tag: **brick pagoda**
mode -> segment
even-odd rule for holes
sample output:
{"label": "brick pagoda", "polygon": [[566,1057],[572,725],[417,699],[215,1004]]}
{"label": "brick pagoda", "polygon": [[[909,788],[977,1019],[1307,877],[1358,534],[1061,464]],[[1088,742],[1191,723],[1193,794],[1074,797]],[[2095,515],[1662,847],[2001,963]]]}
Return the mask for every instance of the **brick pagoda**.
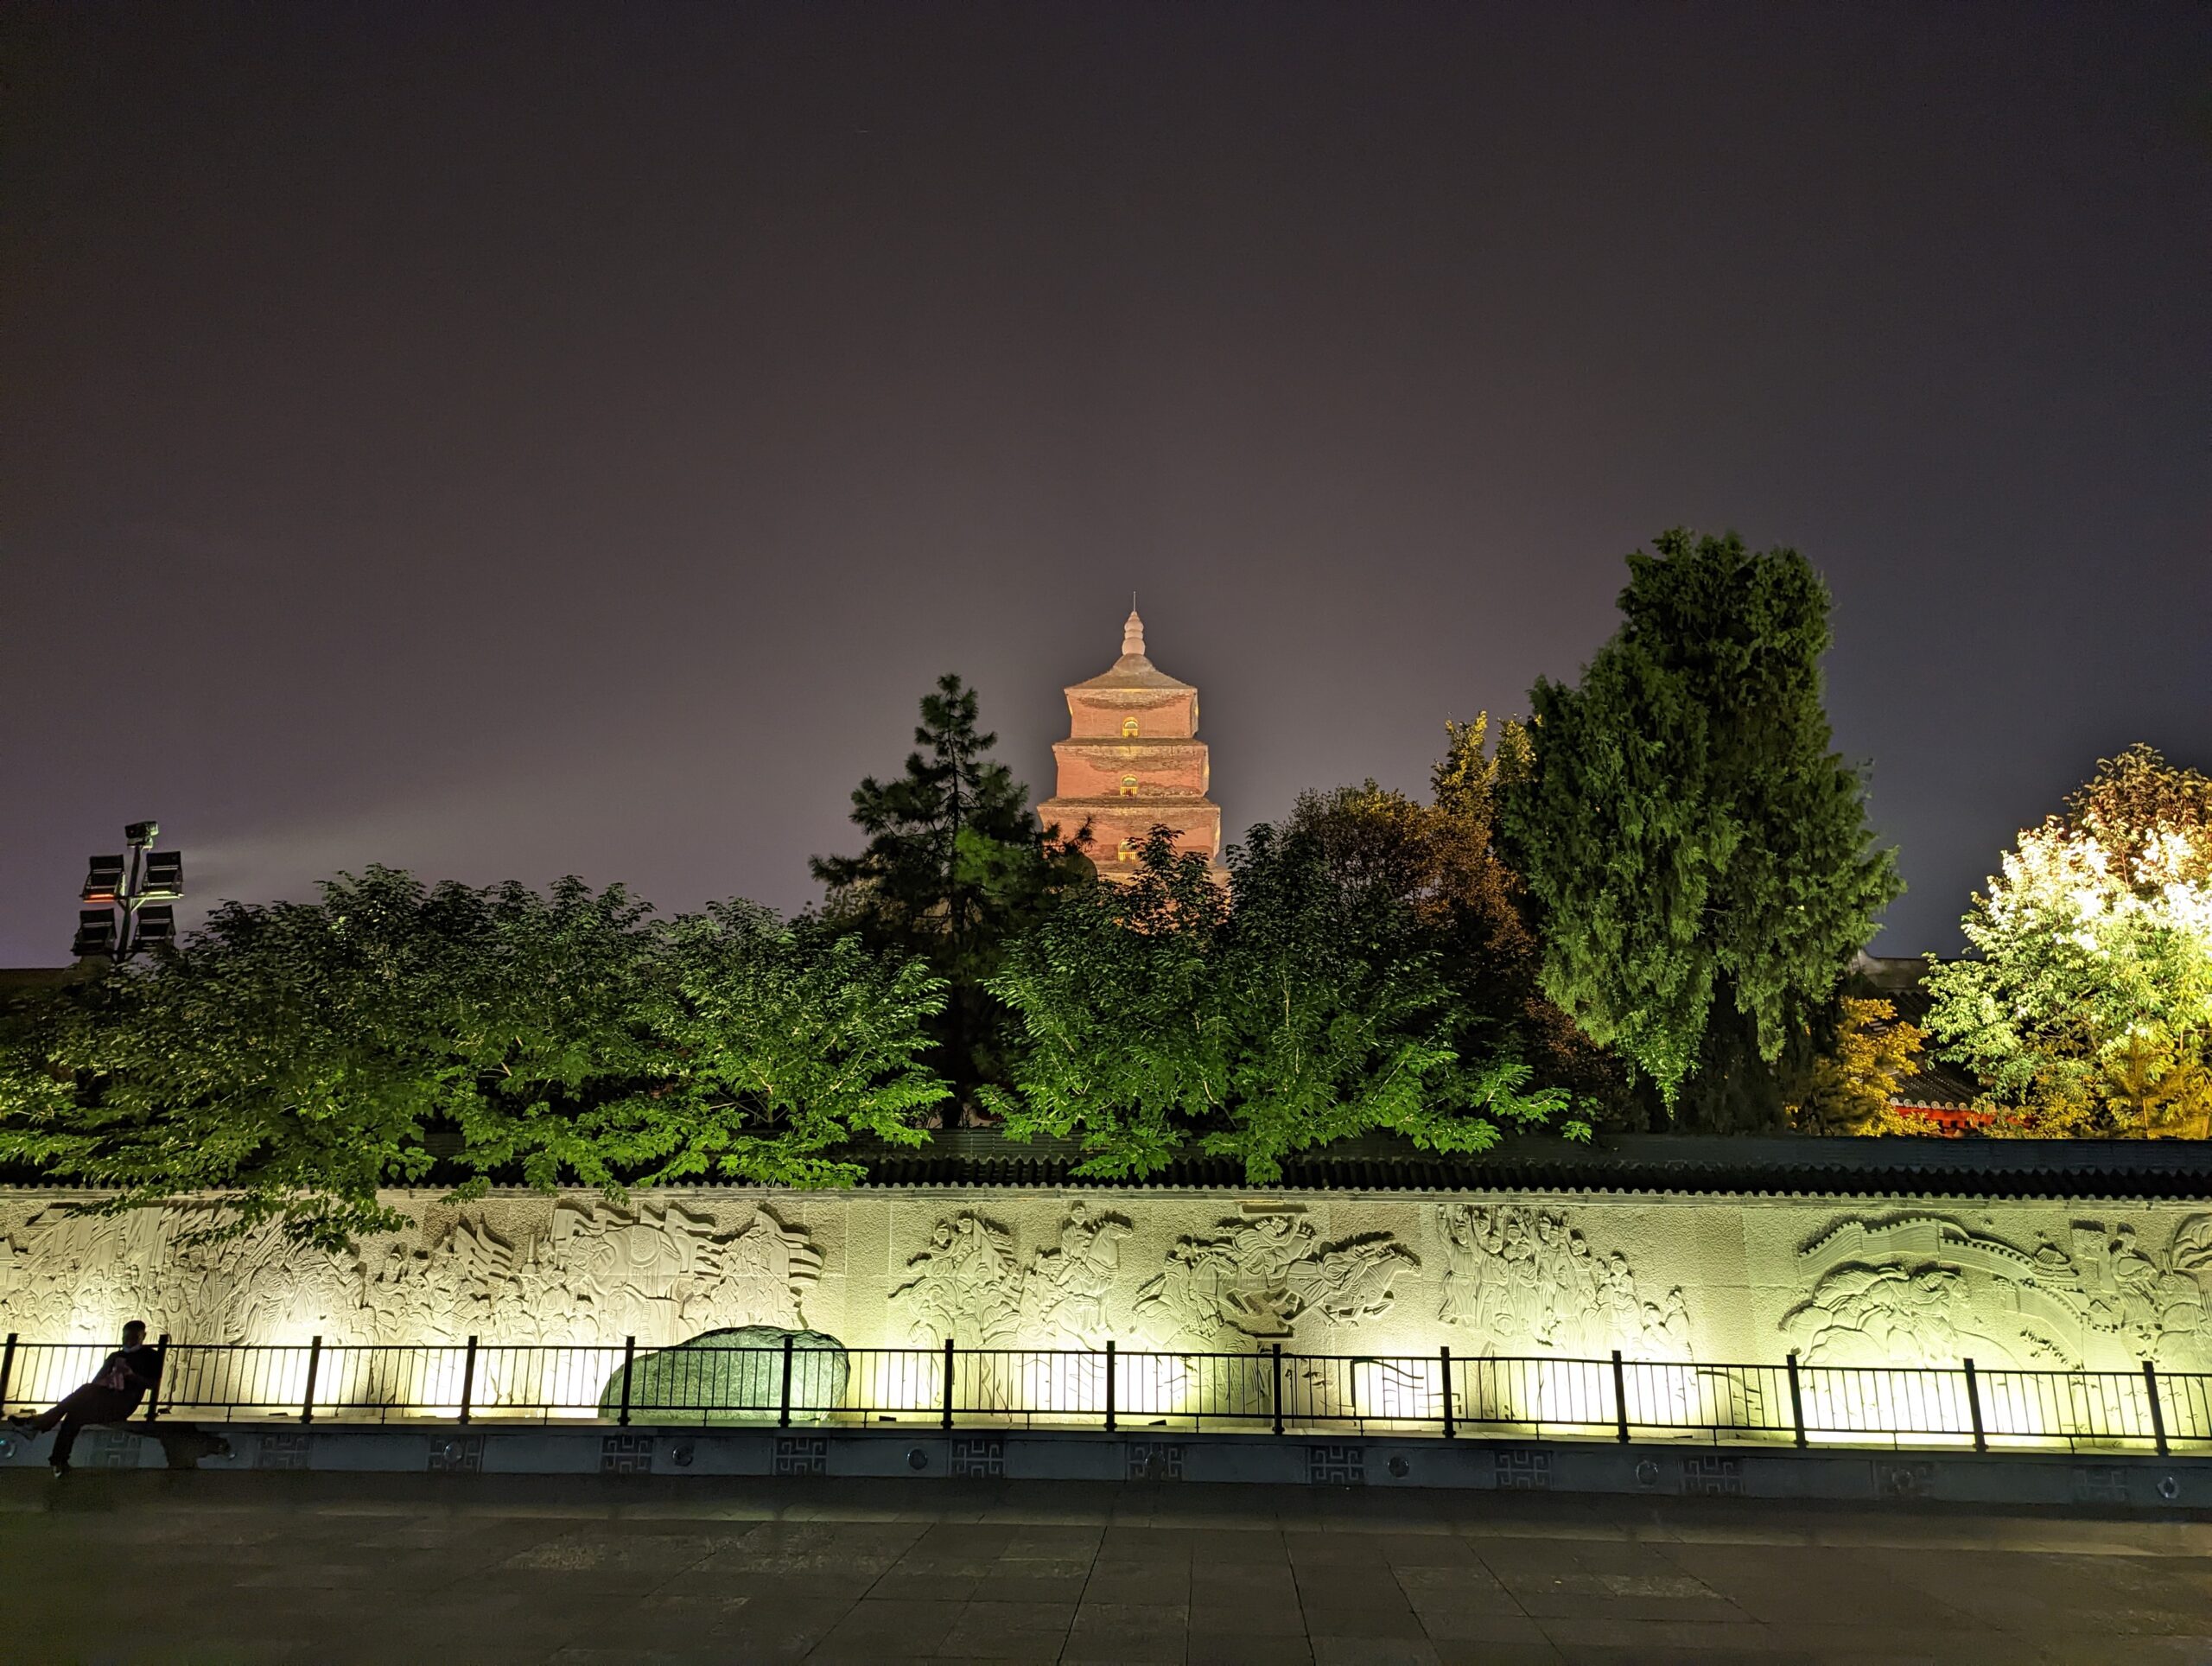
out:
{"label": "brick pagoda", "polygon": [[1053,745],[1058,780],[1055,795],[1038,808],[1041,818],[1069,833],[1090,824],[1086,851],[1108,879],[1133,877],[1139,847],[1154,824],[1173,829],[1178,849],[1202,854],[1217,871],[1220,868],[1221,810],[1205,796],[1210,784],[1209,747],[1195,738],[1198,718],[1197,690],[1155,668],[1146,656],[1142,622],[1134,607],[1125,624],[1122,655],[1107,672],[1065,690],[1071,718],[1071,736]]}

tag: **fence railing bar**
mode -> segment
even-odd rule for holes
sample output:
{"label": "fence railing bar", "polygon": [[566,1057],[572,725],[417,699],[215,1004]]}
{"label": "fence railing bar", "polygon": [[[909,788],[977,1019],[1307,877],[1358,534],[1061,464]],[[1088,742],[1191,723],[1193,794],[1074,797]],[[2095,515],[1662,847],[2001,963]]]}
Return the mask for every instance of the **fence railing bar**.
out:
{"label": "fence railing bar", "polygon": [[[1044,1349],[936,1347],[810,1349],[781,1337],[767,1346],[682,1350],[644,1386],[634,1337],[618,1346],[483,1343],[352,1345],[315,1337],[297,1345],[162,1343],[164,1370],[149,1417],[183,1408],[303,1423],[344,1416],[385,1423],[448,1418],[485,1419],[707,1424],[726,1415],[781,1426],[931,1420],[944,1428],[1243,1428],[1285,1434],[1334,1429],[1534,1437],[1857,1446],[2202,1451],[2212,1444],[2212,1373],[2160,1370],[2153,1361],[2120,1371],[1815,1365],[1795,1355],[1764,1364],[1575,1358],[1306,1353],[1272,1341],[1248,1353],[1110,1347]],[[29,1342],[0,1338],[0,1394],[11,1404],[57,1399],[96,1369],[106,1344]]]}

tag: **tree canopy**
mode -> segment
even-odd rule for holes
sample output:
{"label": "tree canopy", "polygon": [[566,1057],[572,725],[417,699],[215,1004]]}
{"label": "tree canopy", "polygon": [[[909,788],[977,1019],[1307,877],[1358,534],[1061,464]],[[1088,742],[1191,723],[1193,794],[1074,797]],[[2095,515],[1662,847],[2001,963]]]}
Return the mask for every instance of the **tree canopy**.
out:
{"label": "tree canopy", "polygon": [[1818,663],[1830,644],[1828,593],[1808,562],[1787,548],[1751,553],[1736,536],[1700,537],[1677,529],[1655,539],[1656,553],[1630,556],[1620,626],[1572,687],[1541,679],[1532,691],[1529,769],[1507,785],[1502,819],[1509,856],[1540,911],[1542,989],[1594,1041],[1611,1048],[1656,1091],[1669,1112],[1707,1127],[1740,1126],[1777,1115],[1782,1097],[1771,1081],[1747,1084],[1744,1074],[1775,1065],[1834,998],[1851,956],[1870,938],[1877,912],[1901,890],[1891,853],[1874,848],[1859,773],[1833,750]]}
{"label": "tree canopy", "polygon": [[1332,870],[1410,914],[1415,940],[1434,954],[1459,1032],[1454,1044],[1461,1052],[1503,1050],[1529,1061],[1540,1084],[1567,1088],[1586,1110],[1602,1110],[1618,1097],[1624,1085],[1620,1067],[1543,994],[1538,981],[1541,944],[1527,918],[1526,887],[1499,852],[1497,818],[1499,798],[1530,766],[1526,726],[1509,720],[1500,726],[1494,751],[1488,746],[1489,715],[1480,713],[1471,723],[1447,722],[1447,752],[1431,771],[1432,803],[1374,784],[1300,795],[1285,830],[1316,836]]}
{"label": "tree canopy", "polygon": [[1917,1026],[1899,1018],[1894,1002],[1848,995],[1840,998],[1831,1044],[1810,1064],[1802,1093],[1785,1108],[1792,1127],[1803,1134],[1859,1136],[1920,1132],[1894,1108],[1901,1081],[1912,1071],[1923,1052],[1925,1036]]}
{"label": "tree canopy", "polygon": [[1934,998],[1928,1025],[1948,1057],[1974,1069],[2007,1130],[2034,1135],[2205,1135],[2212,1118],[2212,778],[2168,765],[2157,751],[2142,745],[2099,764],[2094,778],[2038,827],[2024,830],[1961,922],[1975,958],[1932,965],[1925,983]]}
{"label": "tree canopy", "polygon": [[957,675],[947,674],[920,703],[921,717],[902,776],[886,781],[867,777],[852,794],[852,820],[868,839],[859,855],[815,857],[811,872],[829,890],[823,912],[839,929],[855,931],[872,951],[919,957],[927,962],[947,989],[947,1002],[932,1024],[932,1061],[970,1107],[1010,1078],[1008,1019],[989,985],[1008,938],[1035,919],[1061,887],[1090,872],[1074,840],[1040,827],[1008,768],[990,756],[997,736],[978,730],[979,698]]}
{"label": "tree canopy", "polygon": [[1229,852],[1226,895],[1198,855],[1177,853],[1164,827],[1147,840],[1131,882],[1075,887],[1033,931],[1014,943],[994,986],[1018,1015],[1027,1039],[1006,1122],[1010,1134],[1077,1137],[1086,1155],[1079,1173],[1135,1178],[1159,1171],[1187,1148],[1240,1160],[1253,1182],[1277,1180],[1285,1154],[1372,1129],[1392,1129],[1433,1150],[1480,1151],[1497,1142],[1502,1123],[1540,1123],[1566,1107],[1563,1091],[1529,1089],[1529,1066],[1504,1051],[1465,1055],[1454,1045],[1460,1025],[1436,955],[1388,876],[1339,850],[1335,859],[1315,830],[1279,831],[1262,823]]}
{"label": "tree canopy", "polygon": [[474,1186],[499,1175],[546,1187],[569,1180],[619,1192],[624,1182],[690,1177],[826,1184],[857,1174],[834,1150],[860,1133],[914,1142],[918,1114],[947,1091],[918,1060],[943,987],[918,961],[879,959],[815,923],[787,927],[751,905],[732,904],[663,924],[621,891],[563,879],[543,895],[522,886],[426,887],[403,872],[378,868],[329,881],[314,903],[226,904],[179,947],[16,1008],[0,1049],[0,1160],[27,1163],[54,1177],[117,1190],[116,1209],[207,1188],[234,1193],[233,1230],[276,1218],[294,1236],[331,1245],[392,1223],[378,1188],[425,1180],[443,1160]]}

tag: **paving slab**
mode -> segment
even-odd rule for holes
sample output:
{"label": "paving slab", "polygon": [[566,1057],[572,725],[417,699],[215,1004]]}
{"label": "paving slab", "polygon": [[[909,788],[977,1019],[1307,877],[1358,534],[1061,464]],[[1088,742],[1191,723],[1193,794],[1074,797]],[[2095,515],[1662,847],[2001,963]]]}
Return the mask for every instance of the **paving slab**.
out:
{"label": "paving slab", "polygon": [[0,1612],[0,1662],[90,1659],[315,1663],[435,1658],[502,1663],[868,1661],[1258,1663],[1605,1663],[1729,1660],[2075,1666],[2125,1660],[2212,1662],[2212,1518],[2149,1523],[2050,1511],[1363,1490],[951,1481],[84,1472],[62,1479],[0,1472],[0,1559],[12,1575]]}

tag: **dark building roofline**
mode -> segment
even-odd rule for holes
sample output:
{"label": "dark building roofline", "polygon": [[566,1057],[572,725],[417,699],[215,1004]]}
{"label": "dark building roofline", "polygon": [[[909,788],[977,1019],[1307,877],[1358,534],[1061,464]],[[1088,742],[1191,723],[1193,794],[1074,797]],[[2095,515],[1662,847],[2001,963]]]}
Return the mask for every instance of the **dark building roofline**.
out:
{"label": "dark building roofline", "polygon": [[[1586,1147],[1548,1136],[1516,1136],[1481,1156],[1425,1153],[1390,1136],[1370,1136],[1284,1158],[1282,1180],[1269,1186],[1247,1181],[1241,1161],[1192,1154],[1141,1183],[1077,1176],[1083,1154],[1073,1141],[1014,1141],[995,1129],[940,1131],[918,1149],[863,1142],[839,1154],[865,1167],[860,1190],[1090,1190],[1121,1194],[1203,1192],[1249,1197],[1293,1192],[1444,1194],[1584,1193],[1646,1196],[1789,1197],[2184,1201],[2212,1199],[2212,1142],[1641,1135],[1605,1137]],[[44,1190],[98,1189],[51,1183],[18,1167],[0,1175],[0,1183]],[[442,1192],[467,1177],[443,1163],[423,1185],[393,1191]],[[751,1190],[751,1186],[701,1179],[696,1190]],[[514,1196],[518,1178],[502,1177],[499,1190]]]}
{"label": "dark building roofline", "polygon": [[868,1167],[863,1187],[1022,1187],[1144,1190],[1512,1192],[1538,1191],[1693,1194],[2189,1199],[2212,1198],[2212,1142],[1654,1135],[1618,1135],[1586,1146],[1549,1137],[1520,1137],[1480,1156],[1438,1154],[1385,1137],[1345,1141],[1283,1160],[1283,1179],[1274,1186],[1255,1186],[1244,1179],[1241,1161],[1192,1155],[1141,1182],[1097,1180],[1074,1174],[1083,1155],[1074,1141],[1016,1142],[991,1129],[940,1133],[919,1149],[868,1147],[850,1154]]}

